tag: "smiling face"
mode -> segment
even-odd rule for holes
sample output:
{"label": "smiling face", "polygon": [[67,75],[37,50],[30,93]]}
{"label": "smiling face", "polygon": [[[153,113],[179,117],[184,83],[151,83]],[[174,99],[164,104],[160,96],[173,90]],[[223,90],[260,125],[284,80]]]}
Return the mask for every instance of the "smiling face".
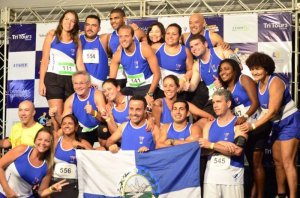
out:
{"label": "smiling face", "polygon": [[117,87],[113,84],[109,82],[105,82],[107,83],[103,84],[103,93],[106,98],[109,102],[112,102],[116,100],[118,93],[120,93],[120,88],[119,86]]}
{"label": "smiling face", "polygon": [[190,32],[194,35],[198,34],[203,33],[205,26],[205,21],[203,16],[199,14],[192,14],[189,19],[189,24]]}
{"label": "smiling face", "polygon": [[253,77],[255,81],[264,81],[266,79],[267,75],[268,75],[266,71],[263,67],[259,66],[253,66],[255,67],[251,67],[250,70]]}
{"label": "smiling face", "polygon": [[162,37],[162,33],[159,27],[160,26],[154,25],[151,29],[151,31],[149,33],[149,37],[152,42],[155,43],[160,41]]}
{"label": "smiling face", "polygon": [[24,101],[19,104],[18,113],[19,118],[23,126],[25,126],[29,124],[34,121],[35,110],[32,102],[28,101]]}
{"label": "smiling face", "polygon": [[134,42],[134,38],[131,32],[131,29],[129,28],[122,28],[118,31],[119,35],[119,38],[120,44],[122,48],[127,49],[131,47],[131,46]]}
{"label": "smiling face", "polygon": [[37,135],[35,139],[34,145],[35,143],[35,147],[40,153],[44,153],[47,152],[50,148],[53,140],[52,139],[51,134],[50,136],[49,132],[44,131],[40,131]]}
{"label": "smiling face", "polygon": [[71,117],[64,117],[62,121],[61,128],[64,135],[70,135],[75,134],[75,133],[77,130],[77,126],[74,121]]}
{"label": "smiling face", "polygon": [[166,98],[171,99],[172,99],[177,96],[177,92],[179,87],[176,85],[175,81],[171,78],[165,78],[163,82],[164,92]]}
{"label": "smiling face", "polygon": [[74,76],[72,80],[73,84],[73,87],[75,91],[79,97],[84,98],[89,94],[89,90],[90,90],[91,83],[86,75],[80,74],[75,76]]}
{"label": "smiling face", "polygon": [[171,113],[173,119],[175,123],[182,123],[186,122],[186,119],[189,114],[188,109],[187,111],[186,104],[183,102],[176,102],[175,104],[174,102]]}
{"label": "smiling face", "polygon": [[118,30],[119,28],[125,24],[125,17],[123,17],[121,13],[112,13],[110,16],[110,23],[112,27],[114,30]]}
{"label": "smiling face", "polygon": [[232,81],[234,81],[235,75],[233,68],[229,63],[225,62],[220,65],[220,70],[219,75],[223,82],[228,83]]}
{"label": "smiling face", "polygon": [[130,100],[129,105],[129,116],[130,120],[133,124],[138,125],[143,121],[144,121],[146,114],[146,110],[143,101],[139,100]]}
{"label": "smiling face", "polygon": [[207,42],[202,43],[200,39],[194,39],[196,40],[191,40],[190,42],[190,46],[192,54],[197,57],[200,57],[204,55],[206,51],[207,47]]}
{"label": "smiling face", "polygon": [[97,34],[100,30],[100,25],[97,19],[91,18],[87,18],[85,22],[84,30],[85,32],[85,36],[89,39],[94,39],[97,35]]}
{"label": "smiling face", "polygon": [[171,46],[178,45],[179,43],[180,37],[178,28],[174,26],[171,26],[167,28],[165,37],[165,41],[167,45]]}
{"label": "smiling face", "polygon": [[67,32],[71,32],[73,30],[75,23],[77,23],[75,15],[72,13],[70,12],[66,14],[65,15],[62,21],[62,29]]}

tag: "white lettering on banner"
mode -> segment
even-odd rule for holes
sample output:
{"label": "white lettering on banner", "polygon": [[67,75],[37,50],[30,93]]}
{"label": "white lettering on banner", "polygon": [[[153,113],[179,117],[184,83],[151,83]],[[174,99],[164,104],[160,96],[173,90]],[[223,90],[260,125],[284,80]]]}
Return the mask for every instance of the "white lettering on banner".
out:
{"label": "white lettering on banner", "polygon": [[9,97],[18,97],[29,98],[31,96],[30,92],[31,94],[30,90],[11,90],[9,95],[11,96]]}
{"label": "white lettering on banner", "polygon": [[263,23],[265,29],[266,27],[266,29],[273,28],[284,29],[288,28],[288,24],[283,23],[285,24],[279,23]]}
{"label": "white lettering on banner", "polygon": [[32,40],[32,35],[28,35],[25,33],[23,34],[12,35],[12,39],[15,40],[22,39],[27,40],[29,40],[27,41]]}

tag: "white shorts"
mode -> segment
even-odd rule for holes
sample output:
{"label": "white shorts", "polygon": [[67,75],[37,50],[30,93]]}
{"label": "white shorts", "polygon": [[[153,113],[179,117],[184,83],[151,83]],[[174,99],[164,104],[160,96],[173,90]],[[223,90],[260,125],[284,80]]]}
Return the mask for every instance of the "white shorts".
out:
{"label": "white shorts", "polygon": [[244,188],[242,184],[240,185],[233,185],[215,184],[205,183],[203,188],[204,194],[203,198],[243,198],[244,196]]}

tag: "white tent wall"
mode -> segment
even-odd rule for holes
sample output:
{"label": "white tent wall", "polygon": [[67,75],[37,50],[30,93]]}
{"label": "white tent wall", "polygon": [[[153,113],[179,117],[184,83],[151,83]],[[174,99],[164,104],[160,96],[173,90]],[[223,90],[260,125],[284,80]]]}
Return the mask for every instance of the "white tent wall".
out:
{"label": "white tent wall", "polygon": [[[88,14],[97,13],[103,19],[108,19],[109,11],[114,8],[119,7],[123,8],[126,12],[128,18],[133,18],[171,16],[187,16],[195,12],[199,12],[205,15],[216,15],[234,13],[258,13],[271,12],[276,13],[285,12],[289,12],[293,13],[294,28],[293,31],[298,32],[300,5],[300,0],[184,0],[131,0],[127,1],[117,0],[106,0],[101,2],[98,0],[58,0],[54,1],[44,0],[0,0],[0,8],[1,10],[0,23],[0,92],[4,96],[0,98],[0,132],[5,130],[6,117],[5,116],[5,104],[7,68],[7,60],[8,32],[10,24],[39,23],[44,23],[57,21],[65,9],[73,9],[77,11],[82,22]],[[296,33],[293,42],[295,46],[295,51],[293,51],[295,68],[294,69],[294,99],[298,102],[298,56],[299,52],[298,39],[298,33]]]}

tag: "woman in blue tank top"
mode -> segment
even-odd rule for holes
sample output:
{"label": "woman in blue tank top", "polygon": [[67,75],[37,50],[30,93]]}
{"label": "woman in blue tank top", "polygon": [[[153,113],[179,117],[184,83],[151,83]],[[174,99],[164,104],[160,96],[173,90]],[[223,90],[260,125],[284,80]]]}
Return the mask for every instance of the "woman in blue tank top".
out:
{"label": "woman in blue tank top", "polygon": [[54,153],[53,134],[47,129],[42,127],[37,133],[34,139],[35,146],[33,147],[22,145],[18,146],[11,150],[5,155],[0,159],[0,198],[9,197],[33,197],[34,191],[37,191],[40,197],[45,197],[49,195],[55,191],[61,191],[62,187],[68,184],[65,180],[56,183],[49,187],[48,186],[49,177],[51,177],[51,170],[53,166],[53,157]]}
{"label": "woman in blue tank top", "polygon": [[[171,116],[171,109],[174,102],[177,98],[177,92],[179,88],[179,79],[174,75],[168,75],[163,79],[164,93],[165,97],[163,98],[156,99],[154,102],[152,113],[155,120],[155,124],[159,126],[162,124],[173,122],[173,120]],[[195,115],[203,118],[207,118],[209,120],[213,120],[214,118],[212,115],[198,108],[194,105],[188,102],[190,111],[193,115]],[[199,124],[198,122],[199,126],[203,126],[204,121],[202,124]]]}
{"label": "woman in blue tank top", "polygon": [[63,116],[61,126],[62,136],[55,137],[55,148],[54,163],[55,161],[52,177],[51,183],[54,183],[58,181],[67,180],[69,185],[62,188],[61,192],[55,192],[50,196],[54,198],[77,197],[79,192],[78,189],[77,166],[76,153],[76,149],[85,149],[89,150],[93,149],[89,142],[83,139],[79,138],[76,132],[79,126],[78,122],[75,116],[71,114]]}
{"label": "woman in blue tank top", "polygon": [[[232,104],[235,115],[238,116],[236,124],[241,124],[247,121],[252,120],[257,120],[260,111],[258,98],[257,93],[257,86],[255,82],[248,76],[241,74],[241,70],[239,64],[235,60],[231,59],[225,59],[220,62],[218,69],[219,77],[223,87],[229,90],[232,94],[233,99]],[[252,189],[251,193],[251,197],[256,197],[260,198],[264,197],[264,189],[265,173],[262,161],[265,147],[271,130],[271,125],[268,123],[257,129],[249,134],[245,151],[248,161],[252,170],[254,183]]]}
{"label": "woman in blue tank top", "polygon": [[250,123],[244,123],[243,125],[246,129],[253,130],[267,122],[272,120],[272,139],[275,141],[272,147],[272,151],[276,173],[278,197],[286,197],[285,179],[287,179],[289,190],[289,197],[293,198],[297,198],[297,171],[295,162],[296,162],[297,151],[300,137],[300,113],[292,99],[289,91],[289,87],[278,75],[274,74],[275,68],[275,62],[270,56],[263,53],[255,52],[246,60],[246,64],[249,68],[254,78],[258,83],[258,97],[262,111],[262,115],[257,121]]}
{"label": "woman in blue tank top", "polygon": [[74,73],[78,70],[85,70],[82,58],[82,49],[80,40],[78,36],[79,30],[79,21],[77,13],[72,10],[66,10],[60,19],[57,28],[54,30],[50,30],[47,34],[44,41],[42,58],[40,66],[39,94],[46,97],[49,107],[57,107],[57,115],[59,119],[63,111],[63,106],[64,102],[74,91],[71,78]]}

